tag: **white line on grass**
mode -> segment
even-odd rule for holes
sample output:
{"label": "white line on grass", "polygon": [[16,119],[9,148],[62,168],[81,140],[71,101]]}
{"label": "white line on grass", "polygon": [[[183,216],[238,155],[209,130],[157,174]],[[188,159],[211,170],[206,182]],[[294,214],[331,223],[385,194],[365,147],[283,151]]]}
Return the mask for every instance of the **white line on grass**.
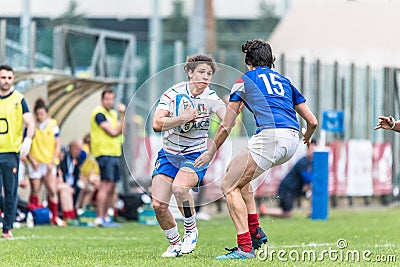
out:
{"label": "white line on grass", "polygon": [[31,235],[29,236],[15,236],[11,238],[7,239],[0,239],[5,241],[12,240],[19,240],[40,239],[50,239],[54,240],[58,239],[63,240],[69,239],[67,240],[98,240],[117,241],[123,240],[128,241],[134,241],[139,239],[135,237],[121,237],[117,236],[113,237],[107,236],[70,236],[66,237],[64,236],[57,238],[57,236],[51,235]]}

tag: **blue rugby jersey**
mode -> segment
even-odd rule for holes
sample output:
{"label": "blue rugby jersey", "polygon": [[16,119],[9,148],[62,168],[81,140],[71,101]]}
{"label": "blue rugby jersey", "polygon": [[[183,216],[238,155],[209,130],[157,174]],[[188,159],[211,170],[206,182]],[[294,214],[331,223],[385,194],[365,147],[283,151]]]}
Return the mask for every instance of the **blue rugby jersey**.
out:
{"label": "blue rugby jersey", "polygon": [[287,128],[299,130],[299,126],[294,108],[297,105],[306,101],[302,95],[291,83],[287,78],[265,66],[263,66],[247,72],[236,81],[231,90],[230,101],[243,101],[247,107],[253,114],[258,128],[256,132],[257,133],[264,129],[281,128]]}

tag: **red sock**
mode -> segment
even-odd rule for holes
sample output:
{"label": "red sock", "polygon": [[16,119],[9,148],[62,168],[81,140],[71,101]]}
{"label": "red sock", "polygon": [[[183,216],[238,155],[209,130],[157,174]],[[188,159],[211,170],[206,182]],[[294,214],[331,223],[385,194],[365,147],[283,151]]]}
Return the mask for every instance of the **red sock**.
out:
{"label": "red sock", "polygon": [[70,218],[72,219],[76,219],[76,214],[75,210],[68,211],[70,212]]}
{"label": "red sock", "polygon": [[36,206],[38,205],[39,201],[38,196],[34,195],[31,195],[29,199],[29,203],[31,203],[35,205]]}
{"label": "red sock", "polygon": [[39,199],[37,195],[30,195],[29,200],[28,206],[28,210],[30,210],[30,211],[34,210],[39,207]]}
{"label": "red sock", "polygon": [[62,215],[64,220],[69,219],[76,219],[76,215],[74,210],[69,210],[71,211],[63,211],[63,215]]}
{"label": "red sock", "polygon": [[52,220],[55,221],[58,216],[58,203],[56,203],[52,201],[48,200],[48,207],[53,216]]}
{"label": "red sock", "polygon": [[38,207],[39,203],[39,199],[38,196],[34,195],[31,195],[29,198],[29,204],[31,204],[36,207]]}
{"label": "red sock", "polygon": [[254,214],[248,214],[248,225],[250,233],[251,234],[253,235],[256,234],[256,229],[260,227],[259,225],[258,214],[256,213]]}
{"label": "red sock", "polygon": [[238,246],[245,252],[250,252],[252,249],[252,243],[251,239],[250,232],[245,232],[247,233],[239,234],[238,233],[237,238]]}

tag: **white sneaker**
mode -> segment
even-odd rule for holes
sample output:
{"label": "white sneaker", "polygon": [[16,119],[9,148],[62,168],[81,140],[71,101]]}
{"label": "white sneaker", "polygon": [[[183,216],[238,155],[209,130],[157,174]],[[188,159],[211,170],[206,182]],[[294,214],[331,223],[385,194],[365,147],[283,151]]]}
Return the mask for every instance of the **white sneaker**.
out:
{"label": "white sneaker", "polygon": [[181,253],[184,254],[188,254],[192,252],[195,248],[197,243],[198,233],[197,229],[192,230],[194,231],[184,233],[183,242]]}
{"label": "white sneaker", "polygon": [[176,257],[181,256],[181,253],[182,243],[179,243],[175,245],[170,245],[167,249],[162,255],[162,257]]}
{"label": "white sneaker", "polygon": [[57,226],[62,227],[66,227],[67,225],[65,221],[58,217],[57,216],[55,220],[52,219],[51,222],[51,224]]}
{"label": "white sneaker", "polygon": [[102,225],[103,221],[103,218],[99,217],[96,217],[94,221],[94,225],[97,226],[98,226]]}

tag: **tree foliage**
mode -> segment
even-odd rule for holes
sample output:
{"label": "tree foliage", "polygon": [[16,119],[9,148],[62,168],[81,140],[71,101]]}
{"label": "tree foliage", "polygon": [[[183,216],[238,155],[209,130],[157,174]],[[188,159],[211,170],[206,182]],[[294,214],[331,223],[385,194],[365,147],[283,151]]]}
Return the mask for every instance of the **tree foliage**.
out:
{"label": "tree foliage", "polygon": [[78,4],[76,0],[70,0],[67,10],[63,12],[60,16],[50,21],[50,26],[55,27],[53,26],[66,25],[74,25],[85,26],[89,26],[89,22],[86,18],[86,17],[85,13],[82,13],[78,11]]}
{"label": "tree foliage", "polygon": [[181,40],[186,41],[187,37],[188,29],[188,19],[187,15],[184,14],[184,1],[180,0],[175,0],[173,3],[173,7],[172,14],[166,18],[163,22],[163,32],[169,34],[165,34],[165,38],[169,38],[173,40]]}

